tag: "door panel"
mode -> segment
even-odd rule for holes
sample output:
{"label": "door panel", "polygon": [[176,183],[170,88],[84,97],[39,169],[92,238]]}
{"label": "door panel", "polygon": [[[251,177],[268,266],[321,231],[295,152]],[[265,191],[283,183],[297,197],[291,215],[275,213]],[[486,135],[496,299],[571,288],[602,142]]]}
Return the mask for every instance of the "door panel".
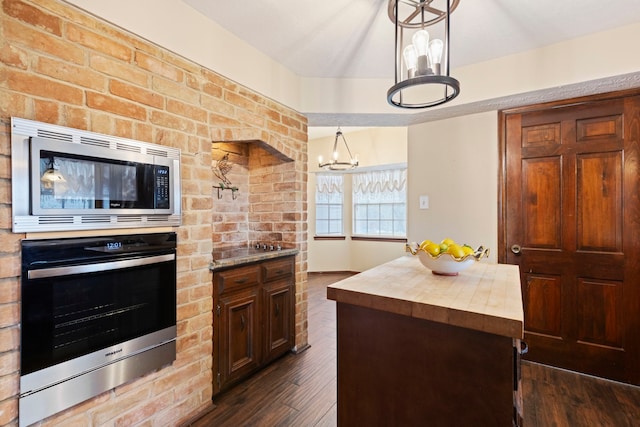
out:
{"label": "door panel", "polygon": [[622,252],[622,153],[618,151],[577,156],[577,249],[587,251]]}
{"label": "door panel", "polygon": [[529,331],[554,337],[561,338],[561,282],[559,276],[555,276],[527,275],[527,290],[524,294],[527,300],[524,302],[528,308],[525,314],[525,322]]}
{"label": "door panel", "polygon": [[549,158],[542,158],[524,159],[522,168],[523,194],[525,203],[523,203],[525,236],[524,244],[528,247],[539,247],[561,249],[561,204],[561,157],[551,157]]}
{"label": "door panel", "polygon": [[581,343],[605,346],[619,350],[623,350],[622,331],[622,282],[608,282],[585,279],[580,279],[578,285],[578,334],[577,338]]}
{"label": "door panel", "polygon": [[525,339],[529,346],[528,359],[564,368],[640,385],[640,256],[640,207],[638,171],[640,139],[640,96],[629,96],[553,106],[549,108],[536,107],[501,114],[504,129],[503,162],[505,166],[501,182],[503,198],[499,261],[520,265],[525,319]]}

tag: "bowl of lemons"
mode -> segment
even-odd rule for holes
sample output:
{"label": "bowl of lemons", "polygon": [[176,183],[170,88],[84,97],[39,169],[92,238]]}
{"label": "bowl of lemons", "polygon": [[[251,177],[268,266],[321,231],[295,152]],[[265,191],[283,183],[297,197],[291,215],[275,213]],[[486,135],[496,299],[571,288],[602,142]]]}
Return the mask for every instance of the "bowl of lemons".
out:
{"label": "bowl of lemons", "polygon": [[467,268],[475,262],[489,255],[489,250],[481,246],[476,249],[467,244],[460,244],[447,237],[438,243],[430,240],[425,240],[418,245],[415,243],[411,245],[407,244],[407,250],[418,257],[421,263],[426,267],[431,270],[433,274],[440,275],[454,276]]}

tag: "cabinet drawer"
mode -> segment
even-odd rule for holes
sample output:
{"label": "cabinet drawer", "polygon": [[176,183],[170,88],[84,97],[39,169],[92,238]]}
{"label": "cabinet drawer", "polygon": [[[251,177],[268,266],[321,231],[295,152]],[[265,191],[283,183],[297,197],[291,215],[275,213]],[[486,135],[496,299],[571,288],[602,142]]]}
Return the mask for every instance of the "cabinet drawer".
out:
{"label": "cabinet drawer", "polygon": [[252,266],[246,266],[225,271],[215,273],[214,278],[219,294],[226,292],[251,286],[255,286],[259,284],[259,266],[254,265]]}
{"label": "cabinet drawer", "polygon": [[294,265],[293,258],[286,258],[266,262],[262,264],[262,268],[263,282],[273,281],[273,280],[291,277],[293,276]]}

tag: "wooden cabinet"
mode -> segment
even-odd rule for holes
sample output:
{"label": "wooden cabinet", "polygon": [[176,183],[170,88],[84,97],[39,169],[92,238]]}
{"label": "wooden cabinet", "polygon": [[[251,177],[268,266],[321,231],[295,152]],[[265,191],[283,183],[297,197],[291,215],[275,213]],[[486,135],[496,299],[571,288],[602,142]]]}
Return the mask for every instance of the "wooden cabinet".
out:
{"label": "wooden cabinet", "polygon": [[214,272],[213,278],[214,296],[214,334],[213,341],[214,363],[214,394],[221,392],[292,349],[294,345],[294,318],[295,302],[294,257],[284,257],[230,268]]}
{"label": "wooden cabinet", "polygon": [[328,286],[327,297],[336,301],[337,327],[337,426],[418,426],[427,425],[431,427],[466,426],[485,427],[522,425],[522,390],[520,374],[520,359],[524,317],[518,266],[500,264],[476,263],[456,276],[433,275],[413,256],[405,256]]}

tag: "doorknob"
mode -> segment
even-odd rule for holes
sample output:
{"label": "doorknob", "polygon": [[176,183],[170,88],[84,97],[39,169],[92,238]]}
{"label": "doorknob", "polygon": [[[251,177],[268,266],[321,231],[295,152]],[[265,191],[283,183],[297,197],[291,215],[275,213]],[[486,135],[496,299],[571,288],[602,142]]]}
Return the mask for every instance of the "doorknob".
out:
{"label": "doorknob", "polygon": [[511,251],[515,254],[520,254],[521,252],[521,246],[516,244],[515,244],[511,246]]}

